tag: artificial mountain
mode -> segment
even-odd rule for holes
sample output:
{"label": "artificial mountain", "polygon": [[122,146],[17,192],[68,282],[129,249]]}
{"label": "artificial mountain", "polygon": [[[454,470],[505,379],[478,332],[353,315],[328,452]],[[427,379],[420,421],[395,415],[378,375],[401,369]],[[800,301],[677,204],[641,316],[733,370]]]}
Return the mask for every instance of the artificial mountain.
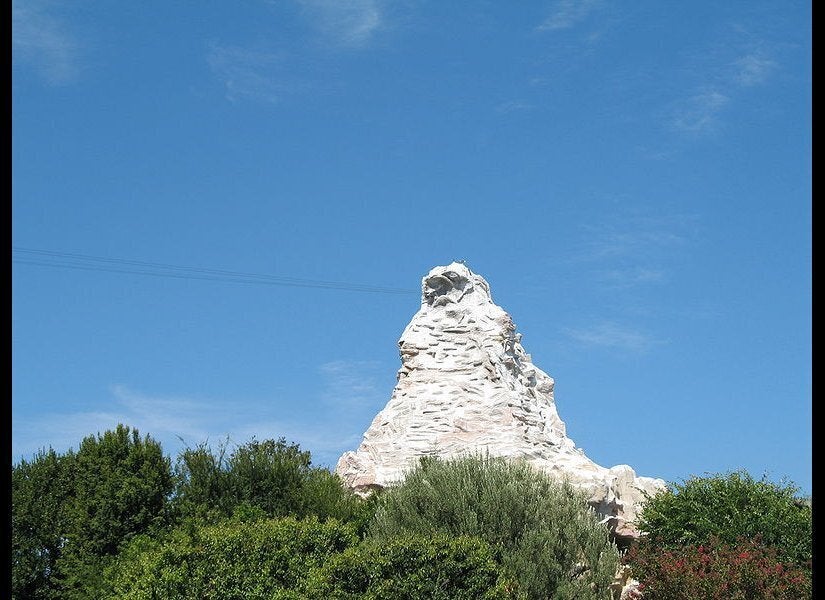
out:
{"label": "artificial mountain", "polygon": [[637,536],[633,523],[645,492],[654,493],[665,487],[661,479],[638,476],[628,464],[605,468],[589,459],[566,434],[566,427],[556,411],[553,379],[534,365],[509,314],[493,302],[488,282],[461,262],[433,268],[423,279],[421,307],[404,330],[399,341],[401,361],[397,384],[386,407],[376,415],[357,450],[342,454],[335,469],[347,485],[362,494],[398,482],[422,455],[449,457],[478,453],[524,460],[555,478],[565,478],[585,491],[590,505],[604,517],[617,537],[628,538]]}

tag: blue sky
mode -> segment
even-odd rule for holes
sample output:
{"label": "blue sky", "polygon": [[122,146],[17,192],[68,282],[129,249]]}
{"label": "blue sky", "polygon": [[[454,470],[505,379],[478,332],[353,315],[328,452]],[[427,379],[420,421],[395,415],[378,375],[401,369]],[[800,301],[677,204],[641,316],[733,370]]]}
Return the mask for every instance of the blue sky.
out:
{"label": "blue sky", "polygon": [[284,436],[312,452],[316,463],[332,466],[343,451],[355,448],[371,420],[390,397],[400,363],[396,341],[418,307],[420,278],[433,267],[461,259],[490,282],[494,301],[511,314],[536,365],[556,379],[556,405],[572,439],[601,465],[630,464],[640,474],[671,480],[741,468],[811,490],[811,8],[808,2],[621,2],[570,0],[513,3],[398,0],[300,0],[198,3],[13,0],[13,265],[12,458],[15,462],[48,445],[63,451],[121,421],[155,437],[173,459],[183,446]]}

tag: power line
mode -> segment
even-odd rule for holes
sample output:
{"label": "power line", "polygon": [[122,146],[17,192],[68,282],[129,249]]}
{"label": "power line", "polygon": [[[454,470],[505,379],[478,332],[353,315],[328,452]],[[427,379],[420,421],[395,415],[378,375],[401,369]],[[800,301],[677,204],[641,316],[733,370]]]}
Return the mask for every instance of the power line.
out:
{"label": "power line", "polygon": [[265,274],[186,266],[110,257],[106,257],[13,246],[13,252],[18,254],[12,258],[12,262],[23,265],[150,276],[190,280],[214,281],[219,282],[300,287],[354,291],[372,293],[399,294],[418,294],[417,290],[376,286],[347,282],[315,280],[269,275]]}

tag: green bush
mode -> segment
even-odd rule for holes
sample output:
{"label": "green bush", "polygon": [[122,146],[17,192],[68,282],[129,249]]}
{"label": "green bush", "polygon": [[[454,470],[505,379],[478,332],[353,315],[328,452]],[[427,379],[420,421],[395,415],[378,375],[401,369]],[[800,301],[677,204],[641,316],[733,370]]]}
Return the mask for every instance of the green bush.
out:
{"label": "green bush", "polygon": [[812,597],[812,582],[810,566],[804,567],[779,560],[775,549],[764,546],[757,540],[740,540],[735,546],[723,543],[711,536],[707,545],[687,546],[672,550],[662,549],[647,541],[632,546],[623,560],[632,566],[633,575],[642,582],[641,590],[645,600],[694,600],[700,598],[704,600],[800,600]]}
{"label": "green bush", "polygon": [[401,598],[439,600],[500,600],[514,598],[513,583],[504,576],[502,570],[494,560],[488,545],[478,538],[460,538],[410,536],[391,540],[385,543],[365,542],[333,557],[311,576],[306,592],[306,598],[321,600],[396,600]]}
{"label": "green bush", "polygon": [[379,500],[376,516],[368,531],[369,538],[384,542],[411,534],[479,537],[490,545],[496,559],[517,580],[519,592],[529,598],[584,599],[609,598],[609,586],[619,562],[618,553],[606,529],[587,506],[585,496],[568,484],[555,481],[526,463],[486,457],[467,457],[452,460],[424,459],[418,467],[410,472],[403,483],[386,491]]}
{"label": "green bush", "polygon": [[179,519],[193,518],[208,522],[216,522],[240,512],[249,518],[254,514],[271,518],[286,516],[302,517],[310,515],[341,520],[363,520],[361,499],[344,487],[336,475],[323,468],[311,467],[311,453],[300,450],[298,445],[281,438],[277,440],[252,441],[240,446],[227,455],[225,446],[221,446],[216,453],[204,444],[184,450],[179,456],[176,467],[177,482],[175,496],[176,513]]}
{"label": "green bush", "polygon": [[375,494],[363,499],[344,486],[340,476],[324,468],[312,468],[308,472],[303,484],[303,495],[302,514],[307,515],[314,515],[320,519],[333,518],[353,525],[359,537],[363,537],[367,526],[374,516],[379,494]]}
{"label": "green bush", "polygon": [[126,600],[148,600],[158,598],[173,598],[183,600],[261,600],[275,598],[302,598],[298,591],[309,573],[357,541],[353,528],[333,520],[322,523],[314,518],[301,521],[288,517],[280,519],[245,522],[235,520],[207,526],[188,525],[177,529],[162,539],[139,538],[133,541],[107,573],[111,598]]}
{"label": "green bush", "polygon": [[797,488],[791,485],[779,485],[764,480],[756,481],[746,472],[738,471],[727,474],[702,477],[693,477],[680,484],[670,484],[667,490],[648,498],[642,508],[638,527],[654,545],[664,548],[674,549],[681,546],[707,544],[712,536],[729,545],[736,544],[739,538],[760,538],[764,545],[776,548],[779,559],[804,564],[812,558],[812,512],[810,506],[799,500]]}

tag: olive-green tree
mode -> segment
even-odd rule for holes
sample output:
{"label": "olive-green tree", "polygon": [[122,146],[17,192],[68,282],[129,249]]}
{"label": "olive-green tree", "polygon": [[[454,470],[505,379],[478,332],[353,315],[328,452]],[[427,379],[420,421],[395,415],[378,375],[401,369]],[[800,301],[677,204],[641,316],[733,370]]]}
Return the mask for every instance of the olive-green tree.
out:
{"label": "olive-green tree", "polygon": [[491,547],[497,559],[517,581],[519,592],[532,599],[563,598],[584,600],[610,597],[609,586],[618,566],[619,556],[607,530],[588,507],[584,495],[565,482],[558,482],[522,461],[510,461],[500,458],[469,456],[450,460],[427,458],[407,475],[403,483],[386,491],[379,500],[376,516],[369,530],[369,537],[380,542],[411,534],[429,535],[474,536],[482,539]]}

